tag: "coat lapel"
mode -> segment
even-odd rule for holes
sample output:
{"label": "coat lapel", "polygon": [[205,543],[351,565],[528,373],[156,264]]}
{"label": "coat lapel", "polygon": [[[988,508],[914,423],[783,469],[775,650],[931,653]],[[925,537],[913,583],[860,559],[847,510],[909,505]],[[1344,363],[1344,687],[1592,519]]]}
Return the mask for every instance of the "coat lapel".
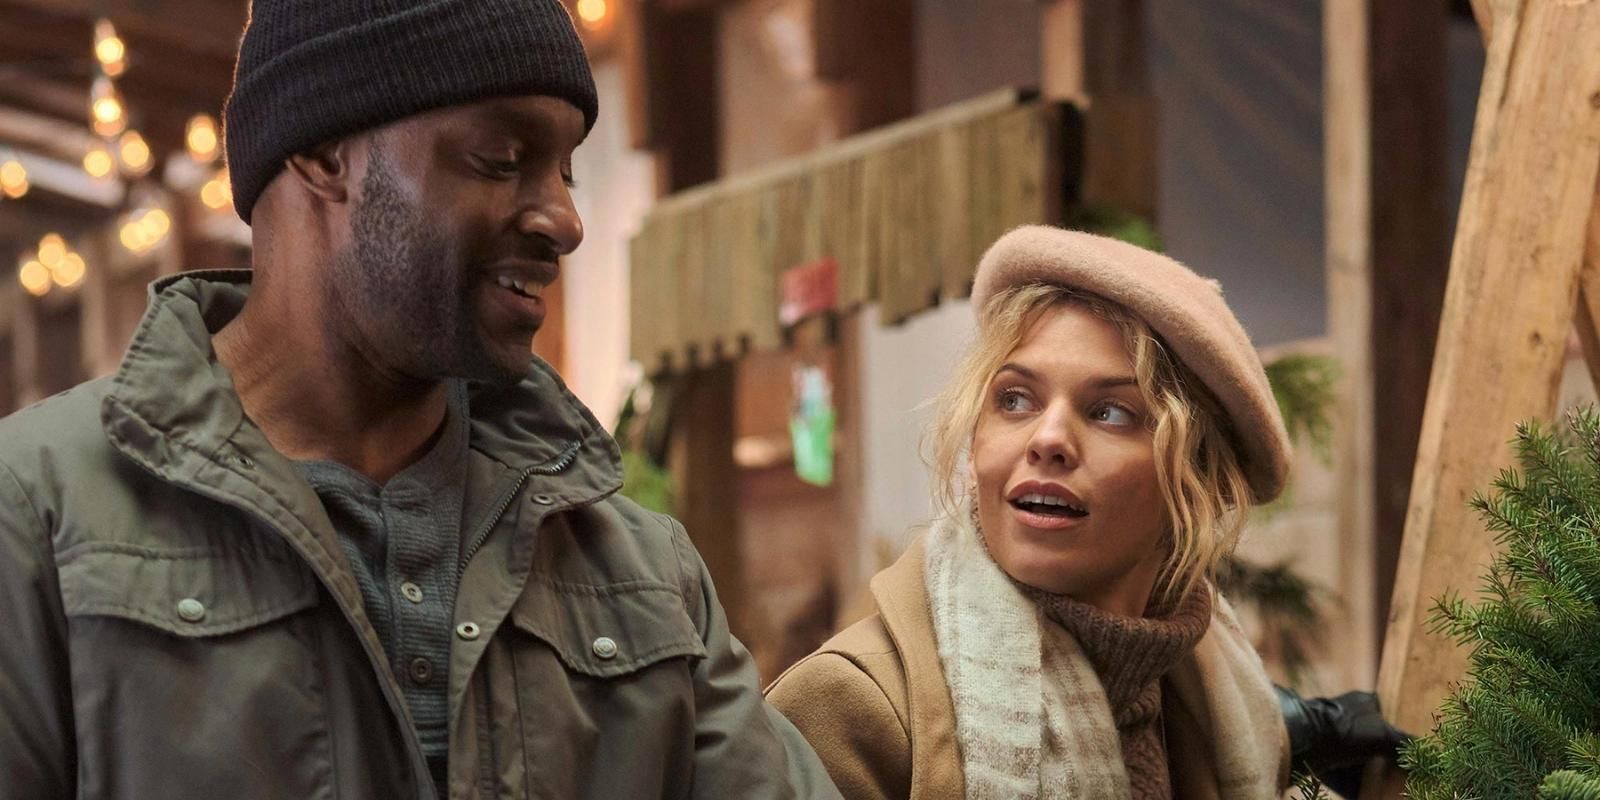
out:
{"label": "coat lapel", "polygon": [[906,671],[912,765],[911,800],[928,800],[963,797],[964,781],[956,738],[954,712],[938,653],[931,612],[924,584],[924,542],[920,536],[896,563],[873,578],[870,586],[879,608],[880,617],[901,658]]}

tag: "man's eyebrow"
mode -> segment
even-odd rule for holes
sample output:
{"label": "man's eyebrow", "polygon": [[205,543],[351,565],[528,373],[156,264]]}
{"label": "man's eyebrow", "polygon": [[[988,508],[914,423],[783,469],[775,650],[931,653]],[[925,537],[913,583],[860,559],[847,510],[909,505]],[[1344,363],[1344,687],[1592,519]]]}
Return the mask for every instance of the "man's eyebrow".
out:
{"label": "man's eyebrow", "polygon": [[479,107],[474,115],[481,122],[493,125],[507,133],[519,135],[530,134],[539,136],[548,135],[551,122],[545,115],[517,108],[501,103],[490,103]]}

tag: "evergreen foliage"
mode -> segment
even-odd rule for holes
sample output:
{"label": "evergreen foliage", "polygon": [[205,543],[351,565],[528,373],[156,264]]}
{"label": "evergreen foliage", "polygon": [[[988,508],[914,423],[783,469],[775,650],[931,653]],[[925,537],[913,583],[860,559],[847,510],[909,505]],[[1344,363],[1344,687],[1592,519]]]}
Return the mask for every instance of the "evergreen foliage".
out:
{"label": "evergreen foliage", "polygon": [[1152,221],[1134,212],[1107,205],[1080,206],[1067,215],[1066,223],[1067,227],[1118,239],[1157,252],[1164,251],[1164,242]]}
{"label": "evergreen foliage", "polygon": [[[1220,566],[1217,576],[1218,588],[1234,602],[1253,609],[1262,627],[1265,649],[1278,656],[1291,686],[1299,686],[1310,663],[1311,639],[1324,623],[1321,607],[1325,591],[1296,572],[1290,562],[1256,565],[1231,554]],[[1338,361],[1324,355],[1288,354],[1263,365],[1287,429],[1297,445],[1308,446],[1326,463],[1331,457],[1332,410],[1339,373]],[[1270,515],[1282,500],[1259,510]]]}
{"label": "evergreen foliage", "polygon": [[1332,425],[1330,410],[1335,400],[1336,386],[1340,373],[1338,362],[1330,357],[1304,354],[1289,354],[1263,365],[1288,432],[1296,442],[1309,445],[1317,456],[1326,463],[1331,459]]}
{"label": "evergreen foliage", "polygon": [[1544,800],[1600,800],[1600,577],[1600,412],[1588,407],[1572,414],[1564,431],[1550,431],[1535,423],[1519,425],[1514,445],[1519,468],[1502,471],[1491,493],[1472,500],[1502,551],[1488,569],[1477,604],[1452,594],[1438,600],[1431,619],[1433,628],[1471,650],[1468,674],[1443,703],[1432,735],[1414,740],[1402,753],[1402,764],[1409,772],[1408,795],[1415,798],[1540,798]]}

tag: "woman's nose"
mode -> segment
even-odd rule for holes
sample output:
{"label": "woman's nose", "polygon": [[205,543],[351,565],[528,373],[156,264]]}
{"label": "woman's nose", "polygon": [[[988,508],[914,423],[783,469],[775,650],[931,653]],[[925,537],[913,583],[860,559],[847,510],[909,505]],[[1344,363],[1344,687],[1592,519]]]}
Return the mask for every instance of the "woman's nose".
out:
{"label": "woman's nose", "polygon": [[1076,467],[1079,462],[1077,432],[1065,413],[1050,412],[1040,416],[1038,424],[1029,440],[1027,456],[1030,464],[1040,465],[1051,463],[1068,468]]}

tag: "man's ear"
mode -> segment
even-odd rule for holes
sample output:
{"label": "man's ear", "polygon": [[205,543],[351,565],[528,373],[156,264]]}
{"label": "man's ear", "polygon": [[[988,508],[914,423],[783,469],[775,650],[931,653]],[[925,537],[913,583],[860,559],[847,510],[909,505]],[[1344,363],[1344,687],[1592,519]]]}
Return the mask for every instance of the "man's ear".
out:
{"label": "man's ear", "polygon": [[353,174],[353,147],[350,138],[342,138],[290,156],[286,162],[286,172],[309,192],[329,203],[344,203],[350,199]]}

